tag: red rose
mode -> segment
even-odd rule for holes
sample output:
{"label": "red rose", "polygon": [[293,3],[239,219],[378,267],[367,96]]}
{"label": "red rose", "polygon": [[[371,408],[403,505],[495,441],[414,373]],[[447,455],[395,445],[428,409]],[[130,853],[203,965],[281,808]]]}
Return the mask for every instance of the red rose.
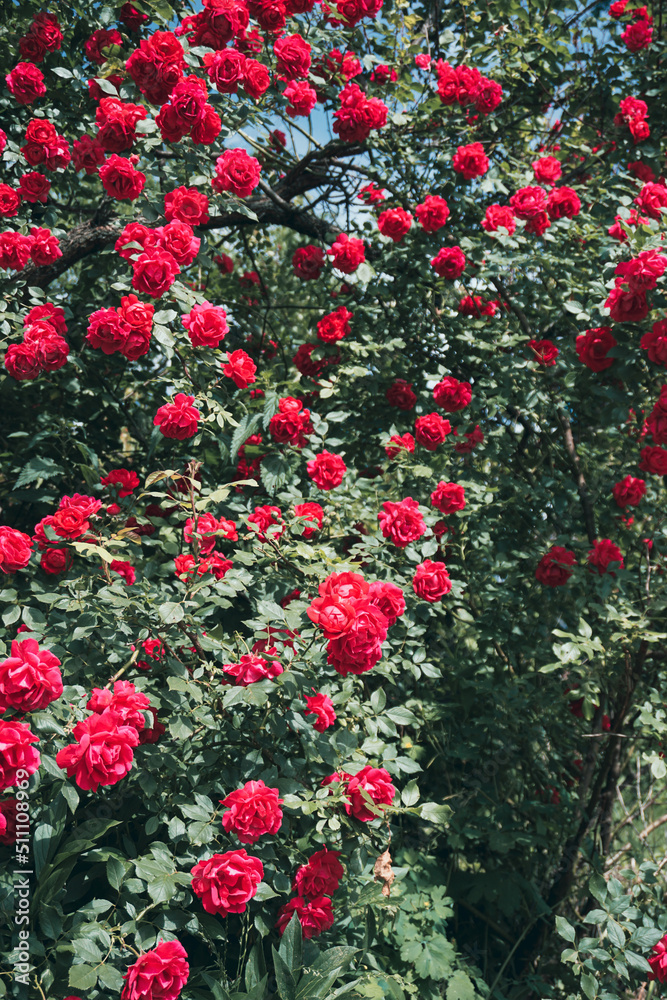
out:
{"label": "red rose", "polygon": [[370,586],[368,592],[368,599],[371,604],[379,609],[387,620],[389,628],[404,614],[406,607],[403,591],[400,587],[387,581],[374,581]]}
{"label": "red rose", "polygon": [[206,223],[209,219],[209,205],[208,198],[196,188],[186,188],[182,186],[164,195],[164,204],[165,216],[168,221],[176,220],[194,226]]}
{"label": "red rose", "polygon": [[610,575],[615,576],[614,572],[609,570],[609,566],[618,562],[620,570],[624,568],[624,560],[621,552],[617,545],[608,539],[602,539],[593,543],[593,548],[587,553],[587,560],[590,568],[596,570],[599,575],[603,575],[610,571]]}
{"label": "red rose", "polygon": [[613,486],[612,493],[616,502],[619,507],[624,508],[628,506],[637,506],[646,492],[646,486],[644,480],[627,475]]}
{"label": "red rose", "polygon": [[248,354],[242,350],[237,350],[227,354],[228,363],[222,367],[222,371],[225,376],[231,378],[237,387],[243,389],[256,380],[256,375],[257,367]]}
{"label": "red rose", "polygon": [[667,267],[667,258],[656,250],[648,250],[640,253],[629,261],[623,261],[617,265],[614,273],[618,276],[617,284],[627,284],[631,291],[644,292],[656,288],[658,278],[662,277]]}
{"label": "red rose", "polygon": [[115,29],[98,29],[92,33],[85,43],[84,49],[85,54],[89,60],[99,65],[103,65],[111,55],[115,55],[117,49],[122,46],[122,38],[119,32]]}
{"label": "red rose", "polygon": [[197,408],[193,406],[195,396],[178,393],[174,397],[173,402],[165,404],[158,408],[153,424],[160,427],[161,434],[168,438],[184,440],[196,434],[201,413]]}
{"label": "red rose", "polygon": [[228,807],[222,818],[223,829],[228,833],[233,832],[242,843],[254,844],[261,836],[268,834],[277,835],[282,823],[283,813],[280,807],[283,801],[279,798],[278,789],[268,788],[263,781],[247,781],[243,788],[232,792],[219,803]]}
{"label": "red rose", "polygon": [[298,34],[283,36],[276,41],[273,48],[277,59],[277,73],[281,78],[289,81],[307,77],[311,64],[311,46]]}
{"label": "red rose", "polygon": [[382,658],[382,644],[386,638],[389,622],[385,615],[370,600],[352,600],[354,619],[345,633],[329,639],[327,647],[327,660],[342,677],[346,677],[348,673],[359,675],[371,669]]}
{"label": "red rose", "polygon": [[130,726],[139,732],[145,728],[145,721],[143,712],[150,709],[150,702],[146,695],[138,691],[133,683],[121,680],[115,682],[113,692],[108,688],[93,688],[91,696],[86,705],[89,711],[100,715],[109,709],[116,717],[119,724]]}
{"label": "red rose", "polygon": [[660,184],[649,182],[643,186],[639,194],[635,199],[635,204],[638,205],[640,212],[645,212],[647,216],[653,219],[660,220],[663,214],[661,210],[667,206],[667,188]]}
{"label": "red rose", "polygon": [[331,247],[327,250],[327,254],[332,257],[332,263],[334,267],[346,274],[354,273],[361,263],[365,262],[365,254],[363,242],[359,239],[352,237],[348,237],[346,233],[341,233]]}
{"label": "red rose", "polygon": [[217,348],[228,332],[229,328],[226,319],[226,311],[221,307],[217,307],[208,302],[194,306],[189,314],[182,315],[181,320],[188,333],[191,342],[194,347],[200,346]]}
{"label": "red rose", "polygon": [[279,411],[271,417],[269,424],[269,430],[274,441],[281,444],[288,443],[300,448],[305,446],[308,438],[313,431],[309,410],[303,408],[301,401],[290,397],[284,397],[278,401]]}
{"label": "red rose", "polygon": [[483,175],[489,170],[489,161],[484,152],[483,144],[477,142],[464,146],[459,146],[452,159],[452,166],[455,171],[463,176],[465,180],[470,180]]}
{"label": "red rose", "polygon": [[428,195],[424,200],[424,202],[416,206],[415,213],[418,221],[426,233],[436,232],[446,224],[450,211],[446,200],[440,196]]}
{"label": "red rose", "polygon": [[637,52],[649,47],[652,40],[653,29],[646,20],[641,19],[627,26],[625,30],[620,37],[630,52]]}
{"label": "red rose", "polygon": [[415,422],[415,437],[418,442],[430,451],[434,451],[445,440],[447,435],[451,432],[451,426],[449,421],[442,418],[438,413],[433,413],[419,417]]}
{"label": "red rose", "polygon": [[18,800],[15,798],[9,798],[0,802],[0,843],[9,846],[15,845],[17,838],[17,808]]}
{"label": "red rose", "polygon": [[623,285],[617,285],[611,292],[604,306],[610,310],[610,317],[617,322],[642,322],[648,314],[649,308],[645,293]]}
{"label": "red rose", "polygon": [[7,269],[22,270],[27,264],[30,257],[33,241],[31,237],[9,230],[0,233],[0,268]]}
{"label": "red rose", "polygon": [[514,233],[516,229],[516,224],[514,212],[509,206],[502,206],[496,203],[487,207],[484,219],[482,221],[481,226],[488,232],[496,232],[500,228],[505,228],[510,235]]}
{"label": "red rose", "polygon": [[[307,707],[304,713],[308,715],[312,714],[316,716],[316,720],[313,724],[315,731],[322,733],[334,723],[336,719],[336,714],[330,697],[324,694],[319,693],[312,696],[305,696]],[[303,894],[310,895],[299,888],[298,891]]]}
{"label": "red rose", "polygon": [[431,266],[439,276],[451,280],[458,278],[464,272],[466,265],[466,258],[460,247],[456,246],[453,247],[441,248],[436,257],[431,260]]}
{"label": "red rose", "polygon": [[161,297],[173,284],[180,268],[177,262],[171,254],[156,247],[142,254],[133,263],[132,288],[156,298]]}
{"label": "red rose", "polygon": [[663,320],[653,324],[652,330],[644,334],[640,343],[641,348],[648,351],[649,360],[653,362],[664,366],[667,365],[667,321]]}
{"label": "red rose", "polygon": [[238,84],[243,77],[245,68],[246,58],[241,52],[232,48],[224,48],[212,54],[208,52],[203,59],[207,74],[220,93],[237,93]]}
{"label": "red rose", "polygon": [[667,475],[667,449],[657,446],[648,446],[641,449],[639,466],[640,470],[653,474],[662,476]]}
{"label": "red rose", "polygon": [[451,591],[451,580],[443,562],[435,562],[427,559],[417,566],[413,579],[413,588],[416,595],[422,599],[432,603],[438,602]]}
{"label": "red rose", "polygon": [[55,575],[64,572],[72,566],[72,557],[67,549],[57,548],[48,548],[42,554],[40,560],[40,566],[46,574]]}
{"label": "red rose", "polygon": [[193,893],[199,897],[206,912],[223,916],[233,913],[239,914],[245,912],[249,900],[255,896],[259,884],[263,877],[264,869],[260,859],[248,855],[244,848],[214,855],[197,863],[191,870]]}
{"label": "red rose", "polygon": [[426,531],[426,525],[419,510],[419,504],[412,497],[408,497],[399,502],[386,501],[382,504],[382,509],[378,515],[381,530],[384,537],[390,539],[392,543],[398,547],[403,548],[420,538]]}
{"label": "red rose", "polygon": [[415,405],[417,398],[412,389],[412,385],[401,379],[397,379],[387,390],[385,395],[387,400],[390,405],[405,411],[412,409]]}
{"label": "red rose", "polygon": [[242,84],[244,89],[249,96],[257,101],[266,91],[270,85],[270,75],[266,66],[255,59],[246,59],[244,66]]}
{"label": "red rose", "polygon": [[119,14],[119,18],[130,31],[138,31],[142,25],[150,19],[147,15],[136,10],[130,2],[125,2],[120,9]]}
{"label": "red rose", "polygon": [[353,318],[353,313],[349,312],[343,305],[333,312],[326,315],[317,322],[318,339],[326,343],[334,343],[344,338],[350,331],[349,321]]}
{"label": "red rose", "polygon": [[98,172],[99,167],[106,159],[104,150],[100,144],[94,139],[87,135],[83,135],[80,139],[74,141],[73,146],[73,153],[74,167],[77,172],[83,169],[90,175]]}
{"label": "red rose", "polygon": [[314,502],[308,502],[294,506],[294,513],[297,518],[310,522],[303,529],[300,536],[305,539],[311,538],[321,529],[324,517],[324,512],[321,506]]}
{"label": "red rose", "polygon": [[38,742],[40,738],[33,734],[28,725],[14,721],[8,722],[0,720],[0,791],[15,786],[18,780],[17,772],[23,771],[22,779],[35,773],[40,765],[40,754],[31,744]]}
{"label": "red rose", "polygon": [[62,676],[60,671],[61,661],[53,654],[45,649],[40,649],[36,639],[27,639],[22,641],[14,640],[11,645],[11,656],[0,663],[0,713],[10,708],[22,713],[44,709],[61,696],[63,691]]}
{"label": "red rose", "polygon": [[52,235],[50,230],[41,228],[33,227],[30,231],[30,236],[32,240],[31,251],[31,255],[32,259],[37,266],[46,266],[50,264],[55,260],[62,256],[58,239]]}
{"label": "red rose", "polygon": [[553,587],[563,586],[571,578],[572,572],[569,568],[576,565],[576,558],[575,553],[560,546],[552,546],[548,552],[541,558],[535,572],[536,579],[545,586]]}
{"label": "red rose", "polygon": [[519,218],[525,220],[531,220],[536,218],[546,211],[545,191],[540,187],[532,187],[528,186],[517,191],[510,199],[510,205],[515,215]]}
{"label": "red rose", "polygon": [[146,181],[146,175],[135,169],[132,163],[127,159],[113,154],[99,167],[99,175],[106,193],[111,197],[118,200],[134,200],[140,196]]}
{"label": "red rose", "polygon": [[123,778],[131,769],[133,761],[133,748],[139,744],[138,732],[132,725],[118,725],[118,718],[113,711],[105,711],[100,714],[93,714],[76,724],[72,733],[76,741],[58,752],[55,761],[61,769],[66,770],[69,777],[73,777],[80,788],[96,792],[100,785],[113,785]]}
{"label": "red rose", "polygon": [[651,967],[651,972],[647,978],[650,980],[656,980],[663,984],[667,979],[667,933],[653,946],[651,957],[650,955],[648,962]]}
{"label": "red rose", "polygon": [[536,179],[540,184],[553,185],[558,181],[562,172],[561,162],[553,156],[547,156],[538,159],[531,164]]}
{"label": "red rose", "polygon": [[140,483],[139,478],[135,472],[122,468],[117,469],[112,469],[108,475],[100,478],[100,483],[103,485],[116,487],[119,499],[129,496]]}
{"label": "red rose", "polygon": [[201,240],[195,236],[191,227],[187,224],[174,220],[156,231],[158,246],[172,255],[179,265],[186,266],[193,262],[199,251]]}
{"label": "red rose", "polygon": [[43,370],[48,372],[59,370],[67,363],[69,351],[69,346],[63,338],[55,333],[51,335],[40,337],[40,339],[30,346],[34,348],[38,364]]}
{"label": "red rose", "polygon": [[86,335],[86,339],[93,348],[99,348],[108,355],[122,350],[130,333],[130,327],[113,308],[97,310],[90,316]]}
{"label": "red rose", "polygon": [[329,850],[324,847],[309,857],[307,864],[303,865],[298,869],[291,887],[297,892],[299,896],[314,899],[320,896],[331,896],[338,888],[345,871],[339,860],[341,852]]}
{"label": "red rose", "polygon": [[21,192],[4,183],[0,183],[0,217],[6,218],[15,216],[18,212],[22,198]]}
{"label": "red rose", "polygon": [[347,600],[338,595],[322,595],[313,600],[307,612],[309,618],[320,628],[327,639],[337,639],[349,633],[355,624],[357,617],[357,607],[354,601]]}
{"label": "red rose", "polygon": [[224,664],[222,670],[227,676],[233,678],[235,686],[245,687],[262,680],[273,679],[283,673],[284,668],[278,660],[269,661],[259,656],[252,654],[242,654],[238,664]]}
{"label": "red rose", "polygon": [[65,320],[63,308],[48,302],[40,306],[33,307],[25,316],[23,322],[24,326],[27,327],[39,320],[47,320],[55,329],[59,333],[64,335],[67,331],[67,326]]}
{"label": "red rose", "polygon": [[41,371],[41,367],[37,359],[36,350],[34,345],[22,343],[9,345],[3,363],[9,375],[18,381],[33,380],[38,377]]}
{"label": "red rose", "polygon": [[19,192],[22,198],[26,201],[31,203],[35,203],[39,202],[46,203],[49,190],[51,186],[51,182],[42,174],[37,172],[31,172],[22,175],[20,179]]}
{"label": "red rose", "polygon": [[415,439],[409,432],[402,435],[395,435],[391,436],[385,448],[387,458],[393,459],[403,451],[410,453],[414,453],[415,447]]}
{"label": "red rose", "polygon": [[35,65],[29,62],[19,62],[15,68],[5,77],[8,88],[18,103],[23,104],[30,104],[46,93],[43,74]]}
{"label": "red rose", "polygon": [[601,327],[587,330],[576,338],[576,349],[579,360],[593,371],[600,372],[610,367],[615,359],[607,357],[608,352],[618,344],[611,332],[612,327]]}
{"label": "red rose", "polygon": [[339,486],[342,482],[347,468],[341,456],[325,450],[317,454],[315,458],[307,463],[307,473],[316,485],[323,490],[330,490]]}
{"label": "red rose", "polygon": [[552,341],[546,339],[544,340],[531,340],[527,343],[532,352],[533,357],[536,362],[544,366],[551,366],[555,365],[559,350]]}
{"label": "red rose", "polygon": [[28,535],[16,529],[6,526],[0,526],[0,570],[6,574],[13,573],[27,566],[30,558],[33,543]]}
{"label": "red rose", "polygon": [[440,481],[436,488],[431,494],[431,504],[442,513],[447,515],[463,509],[466,505],[465,495],[465,491],[463,487],[455,483]]}
{"label": "red rose", "polygon": [[302,935],[305,940],[318,936],[333,925],[334,920],[331,900],[327,897],[322,895],[309,901],[301,897],[294,897],[279,909],[276,926],[281,937],[295,913],[298,917],[302,930]]}
{"label": "red rose", "polygon": [[283,93],[283,95],[289,102],[285,110],[287,115],[291,118],[302,116],[307,116],[311,113],[317,102],[317,91],[305,81],[299,81],[293,80],[288,84]]}
{"label": "red rose", "polygon": [[303,280],[313,280],[319,278],[322,272],[325,260],[325,255],[322,249],[313,245],[307,245],[296,250],[292,258],[292,263],[295,275]]}
{"label": "red rose", "polygon": [[[356,819],[365,822],[371,821],[383,815],[384,811],[383,806],[392,805],[396,792],[388,772],[383,768],[374,768],[366,766],[347,781],[345,792],[346,796],[350,801],[345,806],[345,811]],[[369,796],[375,808],[368,805]]]}
{"label": "red rose", "polygon": [[189,966],[185,949],[178,941],[160,941],[155,948],[141,954],[123,977],[126,981],[121,996],[121,1000],[177,1000],[188,979],[189,973]]}
{"label": "red rose", "polygon": [[248,517],[249,524],[257,524],[258,528],[257,536],[260,541],[265,542],[267,539],[266,535],[267,529],[277,526],[278,530],[270,531],[270,537],[277,539],[282,535],[285,529],[280,510],[278,507],[267,505],[255,507],[252,515]]}
{"label": "red rose", "polygon": [[564,186],[562,187],[554,188],[549,195],[546,208],[548,216],[552,220],[557,220],[561,218],[566,217],[571,219],[579,213],[581,208],[581,202],[575,191],[571,188]]}
{"label": "red rose", "polygon": [[400,243],[405,235],[410,229],[412,222],[412,215],[408,212],[400,208],[384,210],[378,218],[377,224],[380,233],[388,237],[395,243]]}
{"label": "red rose", "polygon": [[259,162],[242,148],[226,149],[222,155],[217,158],[215,167],[216,175],[212,181],[213,189],[219,192],[231,192],[239,197],[248,197],[259,183],[261,168]]}

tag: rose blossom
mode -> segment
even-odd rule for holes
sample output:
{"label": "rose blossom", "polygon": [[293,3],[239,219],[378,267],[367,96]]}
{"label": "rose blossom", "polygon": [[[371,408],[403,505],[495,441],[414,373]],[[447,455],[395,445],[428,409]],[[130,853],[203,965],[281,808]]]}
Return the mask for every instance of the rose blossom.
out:
{"label": "rose blossom", "polygon": [[426,531],[426,525],[419,509],[419,504],[412,497],[408,497],[399,502],[386,501],[382,504],[382,509],[378,515],[381,530],[384,537],[390,539],[392,543],[398,547],[403,548],[420,538]]}
{"label": "rose blossom", "polygon": [[272,679],[283,673],[283,668],[279,661],[275,660],[270,662],[262,657],[251,654],[242,654],[238,664],[224,664],[222,668],[224,674],[234,679],[235,686],[246,687],[261,680]]}
{"label": "rose blossom", "polygon": [[96,791],[100,785],[114,785],[130,771],[133,761],[133,748],[139,744],[138,730],[131,725],[119,725],[118,716],[112,711],[105,711],[100,714],[94,713],[75,725],[72,734],[77,743],[68,745],[56,754],[56,763],[61,769],[66,770],[69,777],[74,777],[79,787],[85,790]]}
{"label": "rose blossom", "polygon": [[153,422],[165,437],[182,440],[192,437],[196,434],[201,413],[197,408],[193,406],[195,396],[178,393],[173,397],[173,402],[162,405],[158,410]]}
{"label": "rose blossom", "polygon": [[248,197],[259,183],[261,167],[258,161],[241,148],[226,149],[222,155],[217,158],[215,167],[216,175],[212,181],[213,189],[219,192],[231,192],[239,197]]}
{"label": "rose blossom", "polygon": [[10,708],[22,713],[44,709],[63,694],[62,676],[60,671],[61,661],[47,649],[40,649],[36,639],[26,639],[22,641],[14,640],[11,645],[11,656],[0,663],[0,713]]}
{"label": "rose blossom", "polygon": [[415,437],[418,443],[425,447],[428,451],[435,451],[440,444],[443,443],[447,436],[451,431],[451,425],[449,420],[443,419],[438,413],[431,413],[420,417],[415,422]]}
{"label": "rose blossom", "polygon": [[644,480],[627,475],[613,486],[612,491],[613,496],[618,506],[622,508],[629,506],[637,506],[646,492],[646,485]]}
{"label": "rose blossom", "polygon": [[227,833],[234,832],[242,843],[254,844],[261,836],[268,834],[275,835],[279,831],[283,817],[281,806],[283,800],[279,798],[278,790],[266,786],[263,781],[247,781],[242,788],[232,792],[225,799],[220,800],[220,804],[227,807],[227,811],[222,816],[222,827]]}
{"label": "rose blossom", "polygon": [[431,504],[442,513],[447,515],[463,509],[466,505],[465,495],[465,491],[463,487],[455,483],[440,481],[436,488],[431,494]]}
{"label": "rose blossom", "polygon": [[341,852],[324,848],[312,854],[307,863],[298,868],[291,887],[301,896],[312,899],[322,895],[331,896],[338,888],[345,871],[339,860]]}
{"label": "rose blossom", "polygon": [[185,949],[178,941],[160,941],[154,948],[141,954],[123,977],[126,981],[120,1000],[177,1000],[188,979],[189,973],[189,966]]}
{"label": "rose blossom", "polygon": [[336,715],[333,703],[328,695],[320,693],[311,696],[305,696],[307,707],[305,711],[306,715],[315,715],[316,717],[313,726],[316,731],[322,733],[336,721]]}
{"label": "rose blossom", "polygon": [[317,454],[315,458],[307,463],[307,471],[309,476],[318,487],[323,490],[330,490],[339,486],[342,482],[347,468],[341,456],[325,450]]}
{"label": "rose blossom", "polygon": [[279,909],[276,926],[281,937],[295,913],[301,925],[303,939],[308,940],[313,937],[319,936],[323,931],[329,929],[333,924],[334,919],[331,900],[323,895],[309,901],[301,897],[294,897]]}
{"label": "rose blossom", "polygon": [[618,546],[609,539],[601,539],[593,542],[593,548],[587,553],[587,561],[591,570],[596,570],[599,575],[603,575],[610,571],[610,575],[615,576],[614,572],[608,570],[611,564],[618,563],[620,569],[624,569],[624,558]]}
{"label": "rose blossom", "polygon": [[426,232],[431,233],[437,231],[445,225],[449,216],[450,212],[448,205],[445,199],[436,195],[427,195],[424,202],[416,206],[415,213],[419,223]]}
{"label": "rose blossom", "polygon": [[427,559],[417,566],[413,579],[413,588],[416,595],[424,600],[433,603],[440,601],[443,597],[451,591],[451,581],[444,562],[435,562]]}
{"label": "rose blossom", "polygon": [[541,558],[535,571],[535,578],[542,584],[553,588],[564,585],[572,575],[571,567],[576,565],[576,558],[575,553],[561,546],[552,546],[546,554]]}
{"label": "rose blossom", "polygon": [[264,869],[260,859],[248,855],[244,848],[214,855],[197,863],[191,870],[193,893],[201,899],[204,910],[208,913],[226,916],[230,913],[245,913],[249,900],[255,896],[259,884],[263,877]]}
{"label": "rose blossom", "polygon": [[40,754],[31,744],[39,742],[39,737],[32,733],[28,725],[14,721],[8,722],[0,720],[0,791],[16,786],[18,780],[17,772],[23,771],[22,779],[35,773],[40,765]]}

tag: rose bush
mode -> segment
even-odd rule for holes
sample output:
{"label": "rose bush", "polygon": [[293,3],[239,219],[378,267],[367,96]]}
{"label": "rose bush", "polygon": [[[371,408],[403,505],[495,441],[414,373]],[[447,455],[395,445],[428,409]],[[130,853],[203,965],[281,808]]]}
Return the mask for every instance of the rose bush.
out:
{"label": "rose bush", "polygon": [[[667,452],[667,299],[664,32],[661,8],[502,2],[446,7],[416,0],[401,8],[374,0],[207,0],[178,7],[162,0],[42,7],[25,0],[4,18],[0,107],[0,305],[3,468],[0,478],[0,853],[3,914],[0,996],[140,1000],[330,1000],[345,993],[361,998],[627,997],[666,977],[664,884],[667,527],[663,515]],[[29,884],[28,950],[13,919],[23,867]]]}

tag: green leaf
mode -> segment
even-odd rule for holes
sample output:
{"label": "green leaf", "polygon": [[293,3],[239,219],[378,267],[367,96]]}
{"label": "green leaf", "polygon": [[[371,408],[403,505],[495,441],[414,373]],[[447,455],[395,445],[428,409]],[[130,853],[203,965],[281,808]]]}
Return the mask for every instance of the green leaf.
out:
{"label": "green leaf", "polygon": [[594,976],[585,972],[580,979],[582,988],[588,1000],[595,1000],[597,993],[597,982]]}
{"label": "green leaf", "polygon": [[446,1000],[475,1000],[475,991],[473,983],[467,975],[461,970],[456,970],[447,985],[446,996]]}
{"label": "green leaf", "polygon": [[96,986],[97,980],[97,970],[89,965],[82,964],[72,966],[69,971],[68,985],[73,988],[79,991],[87,991],[92,989]]}
{"label": "green leaf", "polygon": [[282,936],[279,948],[279,954],[284,960],[288,968],[293,972],[301,969],[302,963],[302,930],[300,921],[297,915],[293,914]]}
{"label": "green leaf", "polygon": [[65,470],[52,459],[44,456],[36,456],[29,461],[22,469],[18,476],[13,488],[16,490],[32,482],[39,480],[46,480],[64,474]]}
{"label": "green leaf", "polygon": [[555,921],[558,934],[567,941],[574,942],[575,940],[575,931],[571,924],[566,919],[561,916],[556,916]]}
{"label": "green leaf", "polygon": [[159,606],[158,612],[163,622],[168,625],[175,624],[183,620],[185,612],[182,604],[173,602],[166,602]]}
{"label": "green leaf", "polygon": [[260,477],[263,484],[269,492],[274,492],[283,486],[287,481],[288,475],[290,471],[290,466],[285,456],[276,453],[267,455],[262,460],[260,466]]}
{"label": "green leaf", "polygon": [[416,780],[413,779],[405,785],[401,793],[401,799],[404,805],[410,807],[414,805],[418,802],[420,795],[419,788]]}
{"label": "green leaf", "polygon": [[262,423],[262,414],[257,414],[253,416],[246,415],[242,418],[235,430],[232,438],[230,450],[230,462],[234,463],[238,455],[238,452],[242,444],[259,429]]}
{"label": "green leaf", "polygon": [[[274,964],[274,969],[278,993],[282,1000],[296,1000],[296,982],[289,967],[276,949],[272,948]],[[292,921],[297,918],[293,917]]]}
{"label": "green leaf", "polygon": [[589,881],[589,888],[593,896],[602,904],[604,904],[607,898],[608,893],[607,888],[607,884],[604,878],[598,874],[594,874]]}

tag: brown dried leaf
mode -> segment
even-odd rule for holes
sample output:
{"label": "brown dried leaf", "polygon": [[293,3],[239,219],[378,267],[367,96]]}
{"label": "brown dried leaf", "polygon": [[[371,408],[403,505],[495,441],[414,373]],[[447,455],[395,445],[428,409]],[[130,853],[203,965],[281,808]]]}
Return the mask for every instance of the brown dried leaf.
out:
{"label": "brown dried leaf", "polygon": [[392,859],[389,850],[385,850],[376,860],[374,866],[374,873],[375,881],[382,882],[382,895],[386,897],[390,897],[391,886],[395,878],[395,875],[391,867]]}

